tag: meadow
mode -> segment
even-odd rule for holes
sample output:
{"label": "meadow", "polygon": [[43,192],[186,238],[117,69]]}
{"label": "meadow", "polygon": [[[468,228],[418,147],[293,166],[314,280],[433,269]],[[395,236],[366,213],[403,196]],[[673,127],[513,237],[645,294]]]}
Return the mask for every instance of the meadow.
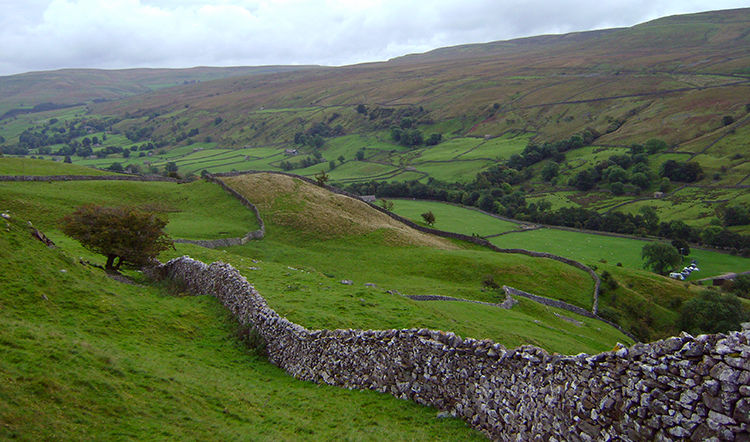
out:
{"label": "meadow", "polygon": [[488,236],[519,229],[521,225],[493,217],[481,212],[464,207],[433,201],[401,199],[390,199],[393,203],[393,212],[422,225],[426,225],[421,215],[429,211],[433,212],[436,221],[432,227],[440,230],[470,235]]}
{"label": "meadow", "polygon": [[130,285],[116,282],[97,269],[84,266],[64,250],[50,249],[31,238],[22,222],[13,220],[0,233],[0,319],[0,353],[0,376],[0,439],[78,439],[84,434],[93,439],[152,438],[175,439],[357,439],[372,440],[393,439],[434,440],[436,436],[454,439],[481,439],[481,435],[456,419],[436,419],[436,410],[371,391],[355,391],[298,381],[268,362],[260,351],[246,346],[242,340],[243,332],[218,301],[210,297],[187,297],[167,286],[147,284]]}
{"label": "meadow", "polygon": [[257,221],[252,213],[216,185],[200,181],[184,184],[161,182],[101,181],[77,181],[57,182],[0,182],[0,207],[14,216],[23,216],[45,231],[53,233],[59,229],[57,221],[80,205],[90,203],[104,205],[130,205],[143,207],[163,213],[168,219],[167,233],[177,238],[196,239],[207,239],[244,236],[247,232],[258,228]]}
{"label": "meadow", "polygon": [[[393,212],[419,223],[424,223],[420,214],[430,210],[436,215],[435,228],[469,235],[490,236],[505,232],[510,232],[499,236],[491,237],[489,241],[501,248],[520,248],[551,253],[577,260],[593,266],[605,263],[612,265],[619,263],[625,268],[643,269],[641,251],[646,241],[634,238],[613,236],[593,233],[551,228],[514,232],[520,225],[501,220],[472,209],[435,201],[420,201],[395,199],[393,208]],[[691,255],[685,258],[686,264],[695,258],[701,270],[690,275],[689,280],[701,279],[730,272],[742,272],[750,269],[750,258],[691,247]]]}
{"label": "meadow", "polygon": [[[624,267],[632,269],[643,269],[643,262],[640,251],[647,242],[642,240],[547,228],[537,230],[518,233],[511,233],[498,237],[489,239],[492,243],[500,247],[522,247],[534,250],[549,252],[581,261],[589,265],[595,265],[599,263],[620,264]],[[719,275],[729,272],[740,272],[750,270],[750,259],[728,254],[693,247],[689,256],[684,259],[684,264],[689,264],[693,260],[697,260],[700,272],[695,272],[688,277],[690,281]]]}

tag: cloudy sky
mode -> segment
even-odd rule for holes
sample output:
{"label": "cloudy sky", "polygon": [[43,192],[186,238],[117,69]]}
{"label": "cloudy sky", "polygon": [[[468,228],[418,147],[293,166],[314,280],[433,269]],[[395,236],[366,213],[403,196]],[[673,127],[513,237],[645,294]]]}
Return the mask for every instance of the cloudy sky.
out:
{"label": "cloudy sky", "polygon": [[0,76],[29,71],[79,67],[107,68],[220,66],[237,65],[296,64],[340,65],[379,60],[450,45],[501,40],[525,36],[627,26],[667,15],[748,6],[746,0],[362,0],[0,0]]}

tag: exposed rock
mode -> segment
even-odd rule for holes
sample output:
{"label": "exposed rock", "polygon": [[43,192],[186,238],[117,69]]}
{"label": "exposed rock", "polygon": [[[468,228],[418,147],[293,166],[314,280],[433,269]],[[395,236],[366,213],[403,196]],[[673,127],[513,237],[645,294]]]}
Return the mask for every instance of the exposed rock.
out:
{"label": "exposed rock", "polygon": [[352,285],[353,283],[353,281],[348,279],[345,279],[340,281],[340,283],[344,285]]}

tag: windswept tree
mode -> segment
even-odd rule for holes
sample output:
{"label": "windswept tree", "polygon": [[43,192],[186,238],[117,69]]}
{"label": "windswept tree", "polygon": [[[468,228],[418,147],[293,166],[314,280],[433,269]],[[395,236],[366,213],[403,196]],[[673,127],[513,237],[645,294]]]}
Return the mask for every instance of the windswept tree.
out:
{"label": "windswept tree", "polygon": [[165,219],[155,213],[131,207],[108,207],[90,204],[79,207],[72,213],[62,219],[61,226],[63,233],[77,240],[87,249],[107,257],[105,269],[109,271],[118,271],[123,264],[135,267],[139,267],[147,264],[162,251],[173,247],[173,242],[163,230],[167,223]]}
{"label": "windswept tree", "polygon": [[435,216],[432,211],[427,211],[429,212],[422,213],[421,216],[423,218],[424,222],[430,226],[433,226],[436,220]]}

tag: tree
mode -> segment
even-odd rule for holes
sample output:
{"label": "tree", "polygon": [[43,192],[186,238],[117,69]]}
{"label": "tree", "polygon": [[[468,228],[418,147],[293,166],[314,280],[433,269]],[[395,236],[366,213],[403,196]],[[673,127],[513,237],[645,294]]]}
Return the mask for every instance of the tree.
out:
{"label": "tree", "polygon": [[167,164],[165,166],[165,171],[169,173],[173,173],[178,171],[178,167],[175,162],[167,162]]}
{"label": "tree", "polygon": [[394,204],[392,201],[384,199],[381,199],[380,202],[381,202],[381,206],[386,210],[391,211],[393,210]]}
{"label": "tree", "polygon": [[672,246],[679,251],[681,255],[685,256],[689,256],[691,251],[688,242],[683,239],[674,239],[671,243]]}
{"label": "tree", "polygon": [[645,260],[644,268],[651,268],[655,273],[663,274],[681,263],[681,257],[677,249],[673,246],[669,244],[654,242],[652,242],[645,245],[642,249],[642,259]]}
{"label": "tree", "polygon": [[322,171],[318,174],[314,175],[314,177],[316,181],[319,186],[324,187],[326,182],[328,181],[330,177],[326,174],[325,170],[320,170]]}
{"label": "tree", "polygon": [[426,223],[430,226],[433,226],[435,222],[435,216],[432,211],[427,211],[429,212],[422,213],[421,216],[425,222]]}
{"label": "tree", "polygon": [[559,172],[559,165],[554,162],[550,162],[544,166],[544,167],[541,171],[541,175],[544,180],[548,182],[557,176]]}
{"label": "tree", "polygon": [[667,149],[668,146],[667,143],[662,140],[658,139],[651,139],[645,142],[645,148],[649,154],[653,154],[660,151]]}
{"label": "tree", "polygon": [[442,134],[438,133],[434,133],[429,136],[425,142],[426,146],[432,146],[436,145],[440,143],[442,139]]}
{"label": "tree", "polygon": [[729,226],[750,224],[750,212],[747,208],[739,204],[735,204],[726,208],[723,213],[724,225]]}
{"label": "tree", "polygon": [[163,230],[167,221],[157,214],[131,207],[107,207],[90,204],[79,207],[72,213],[62,219],[61,226],[63,233],[77,240],[87,249],[106,256],[107,260],[105,267],[107,271],[117,271],[124,264],[136,267],[145,265],[160,252],[174,246],[173,242]]}
{"label": "tree", "polygon": [[117,162],[114,162],[107,168],[111,171],[119,173],[123,172],[124,169],[121,163]]}
{"label": "tree", "polygon": [[741,323],[747,320],[749,316],[736,296],[729,294],[723,295],[710,290],[705,290],[696,297],[684,303],[680,314],[679,325],[681,329],[693,334],[708,333],[725,333],[732,330],[739,330]]}
{"label": "tree", "polygon": [[750,297],[750,274],[742,274],[744,275],[739,275],[733,280],[731,288],[732,292],[739,296],[746,297]]}

